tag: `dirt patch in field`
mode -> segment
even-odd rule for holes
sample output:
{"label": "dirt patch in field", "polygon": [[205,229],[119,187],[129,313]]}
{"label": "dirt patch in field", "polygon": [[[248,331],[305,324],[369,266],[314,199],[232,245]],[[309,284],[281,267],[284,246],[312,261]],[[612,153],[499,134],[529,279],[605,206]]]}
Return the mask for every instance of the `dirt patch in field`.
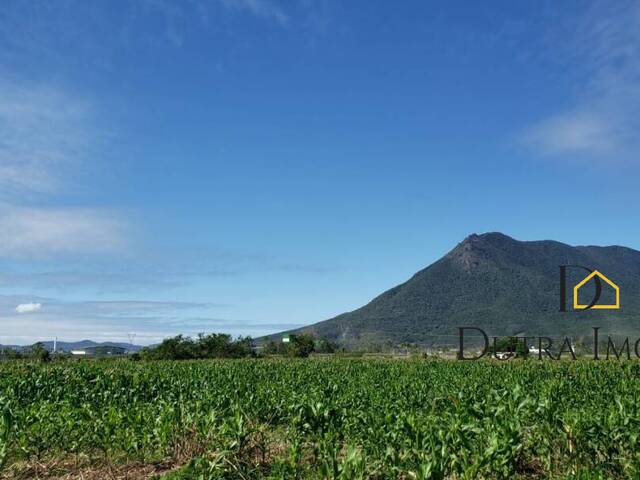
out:
{"label": "dirt patch in field", "polygon": [[88,464],[87,460],[79,461],[75,458],[43,463],[37,462],[26,462],[13,465],[0,474],[0,480],[25,480],[29,479],[58,480],[134,480],[150,479],[180,467],[181,465],[171,460],[151,463],[134,462],[120,465],[98,463]]}
{"label": "dirt patch in field", "polygon": [[124,458],[110,460],[97,452],[85,454],[69,454],[58,458],[32,459],[10,463],[0,474],[0,480],[76,480],[141,480],[153,479],[184,467],[192,460],[201,459],[205,461],[215,459],[223,454],[230,465],[236,463],[250,466],[257,469],[268,469],[275,458],[285,455],[289,445],[285,440],[287,433],[286,429],[257,423],[249,422],[248,427],[250,432],[243,446],[235,451],[230,451],[223,446],[216,449],[214,445],[200,438],[195,434],[174,440],[171,454],[162,460],[154,461],[128,460]]}

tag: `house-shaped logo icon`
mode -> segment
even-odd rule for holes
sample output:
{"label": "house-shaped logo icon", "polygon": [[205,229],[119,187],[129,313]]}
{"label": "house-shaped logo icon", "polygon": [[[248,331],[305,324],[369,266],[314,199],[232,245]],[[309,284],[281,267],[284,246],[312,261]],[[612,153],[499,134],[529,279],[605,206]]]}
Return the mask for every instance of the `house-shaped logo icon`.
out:
{"label": "house-shaped logo icon", "polygon": [[[574,302],[573,306],[574,310],[601,309],[620,309],[620,288],[612,281],[599,271],[596,270],[591,273],[583,280],[574,287]],[[615,304],[590,304],[592,305],[581,304],[579,300],[579,295],[580,289],[593,279],[595,279],[598,284],[598,292],[597,297],[593,302],[598,302],[600,289],[599,284],[603,281],[612,288],[615,293]]]}

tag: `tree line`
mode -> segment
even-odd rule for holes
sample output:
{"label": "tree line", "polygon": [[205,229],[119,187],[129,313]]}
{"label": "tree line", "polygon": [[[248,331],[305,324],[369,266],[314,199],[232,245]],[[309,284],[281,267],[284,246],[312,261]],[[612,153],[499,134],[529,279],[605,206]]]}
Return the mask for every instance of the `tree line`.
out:
{"label": "tree line", "polygon": [[159,344],[155,346],[143,348],[137,356],[142,359],[153,360],[178,360],[224,358],[239,358],[253,356],[253,340],[249,337],[243,337],[233,338],[230,334],[215,333],[211,334],[199,334],[196,338],[180,335],[165,339]]}
{"label": "tree line", "polygon": [[[188,336],[180,335],[164,339],[160,344],[144,348],[139,352],[129,355],[132,360],[185,360],[227,358],[242,358],[266,355],[277,355],[302,358],[307,357],[312,353],[319,353],[326,354],[335,353],[338,349],[337,345],[324,338],[317,338],[310,334],[290,335],[288,342],[270,340],[258,347],[251,337],[241,337],[234,338],[228,334],[220,333],[204,334],[200,333],[194,338]],[[40,342],[19,351],[11,348],[0,349],[0,360],[33,360],[46,362],[54,358],[61,361],[70,357],[70,353],[56,352],[52,356]]]}
{"label": "tree line", "polygon": [[334,353],[338,350],[338,346],[334,343],[325,338],[318,339],[310,334],[301,334],[297,335],[290,335],[288,342],[277,341],[272,339],[265,344],[261,353],[268,355],[282,355],[292,357],[299,357],[303,358],[308,356],[312,353],[330,354]]}
{"label": "tree line", "polygon": [[218,333],[205,335],[200,333],[196,338],[180,335],[165,339],[158,345],[144,348],[135,358],[150,360],[175,360],[254,357],[264,355],[278,355],[303,358],[308,356],[312,353],[336,353],[338,346],[326,339],[319,339],[309,334],[291,335],[288,342],[270,340],[258,348],[251,337],[239,337],[234,339],[231,335]]}
{"label": "tree line", "polygon": [[28,347],[26,347],[21,350],[17,350],[12,348],[2,348],[0,351],[0,360],[19,360],[23,359],[40,361],[45,362],[49,361],[51,359],[49,351],[44,347],[42,343],[38,342]]}

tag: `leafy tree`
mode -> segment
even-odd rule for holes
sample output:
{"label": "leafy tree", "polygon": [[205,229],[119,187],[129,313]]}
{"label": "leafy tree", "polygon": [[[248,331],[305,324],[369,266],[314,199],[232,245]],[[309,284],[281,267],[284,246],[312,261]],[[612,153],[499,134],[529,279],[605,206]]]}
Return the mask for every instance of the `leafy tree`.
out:
{"label": "leafy tree", "polygon": [[316,348],[316,352],[321,353],[329,354],[334,353],[338,350],[338,348],[337,344],[332,342],[325,338],[321,338]]}
{"label": "leafy tree", "polygon": [[263,353],[267,354],[268,355],[283,354],[284,352],[283,343],[274,341],[275,340],[270,340],[264,345],[263,349]]}
{"label": "leafy tree", "polygon": [[265,345],[263,351],[265,354],[278,355],[282,355],[292,357],[307,357],[315,348],[315,341],[313,336],[304,334],[302,335],[290,335],[288,342],[269,340]]}
{"label": "leafy tree", "polygon": [[196,359],[219,358],[239,358],[253,355],[253,351],[252,346],[253,342],[250,337],[240,337],[235,340],[228,334],[212,334],[206,335],[201,332],[195,340],[190,337],[180,335],[166,339],[160,344],[154,347],[148,347],[139,352],[142,358],[154,360],[177,360]]}
{"label": "leafy tree", "polygon": [[164,359],[169,360],[184,360],[194,358],[194,344],[193,340],[182,335],[178,335],[178,336],[165,339],[158,345],[154,347],[150,347],[143,349],[142,354],[144,358],[156,360]]}
{"label": "leafy tree", "polygon": [[307,334],[302,334],[298,335],[291,335],[288,350],[288,356],[305,358],[309,356],[315,349],[315,340],[313,335]]}
{"label": "leafy tree", "polygon": [[304,358],[309,356],[312,352],[323,353],[335,353],[338,349],[337,344],[332,342],[325,338],[317,340],[312,334],[289,335],[289,342],[284,342],[272,339],[268,340],[264,345],[262,352],[268,355],[279,355]]}
{"label": "leafy tree", "polygon": [[206,335],[200,333],[195,343],[196,355],[199,358],[211,358],[224,357],[228,349],[228,346],[231,341],[231,336],[227,334],[212,334]]}
{"label": "leafy tree", "polygon": [[38,342],[32,345],[30,349],[29,356],[34,359],[41,362],[46,362],[50,361],[50,355],[48,350],[44,348],[43,343]]}

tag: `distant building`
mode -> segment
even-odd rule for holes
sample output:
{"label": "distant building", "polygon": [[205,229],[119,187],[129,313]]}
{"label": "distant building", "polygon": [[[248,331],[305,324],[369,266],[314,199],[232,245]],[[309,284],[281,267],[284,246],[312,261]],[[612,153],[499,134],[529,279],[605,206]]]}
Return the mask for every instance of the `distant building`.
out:
{"label": "distant building", "polygon": [[101,345],[99,346],[93,346],[80,349],[71,350],[71,355],[79,357],[100,357],[121,356],[126,353],[126,349],[122,347]]}

